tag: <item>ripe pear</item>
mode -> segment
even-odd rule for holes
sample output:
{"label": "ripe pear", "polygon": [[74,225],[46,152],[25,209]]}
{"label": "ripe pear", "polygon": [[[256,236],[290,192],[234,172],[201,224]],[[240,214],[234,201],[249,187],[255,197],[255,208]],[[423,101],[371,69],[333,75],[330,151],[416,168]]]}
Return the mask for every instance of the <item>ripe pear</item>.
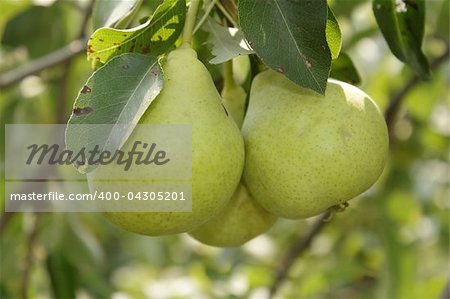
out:
{"label": "ripe pear", "polygon": [[319,214],[332,206],[344,203],[363,192],[374,184],[384,169],[388,152],[388,134],[384,119],[375,102],[366,94],[356,87],[330,78],[324,96],[299,87],[280,73],[270,70],[257,75],[252,84],[249,107],[242,129],[246,146],[246,162],[244,170],[244,179],[251,193],[265,209],[278,216],[293,219],[305,218]]}
{"label": "ripe pear", "polygon": [[[192,128],[192,212],[105,212],[106,217],[115,224],[129,231],[146,235],[164,235],[190,231],[214,217],[228,202],[240,180],[244,162],[244,146],[242,136],[238,128],[222,106],[220,97],[206,68],[197,58],[196,52],[186,44],[170,52],[163,67],[164,73],[164,86],[161,92],[140,119],[138,124],[190,124]],[[90,177],[90,187],[97,189],[107,189],[100,180],[109,173],[122,171],[123,165],[112,164],[99,167]],[[126,151],[134,142],[134,131],[124,147]],[[123,190],[127,192],[147,190],[144,181],[138,190]],[[148,177],[149,173],[142,173],[142,178]]]}
{"label": "ripe pear", "polygon": [[218,247],[235,247],[243,245],[243,244],[268,230],[275,222],[277,217],[264,210],[252,197],[243,183],[241,181],[227,206],[216,217],[204,224],[199,228],[189,233],[190,236],[205,244]]}
{"label": "ripe pear", "polygon": [[[218,215],[195,230],[189,233],[192,237],[205,244],[218,247],[237,247],[242,245],[248,241],[268,230],[275,222],[277,217],[269,213],[258,204],[252,197],[245,185],[243,181],[241,181],[227,205]],[[222,102],[240,129],[242,125],[245,109],[246,94],[242,87],[236,83],[232,76],[232,67],[230,62],[225,64],[224,88],[222,91]]]}

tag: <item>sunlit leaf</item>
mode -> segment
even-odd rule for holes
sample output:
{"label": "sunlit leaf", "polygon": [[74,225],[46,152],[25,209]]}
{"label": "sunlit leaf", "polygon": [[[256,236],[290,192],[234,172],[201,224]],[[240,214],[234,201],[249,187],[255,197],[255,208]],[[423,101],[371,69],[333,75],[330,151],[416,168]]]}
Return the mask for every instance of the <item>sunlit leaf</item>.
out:
{"label": "sunlit leaf", "polygon": [[[139,8],[143,0],[129,0],[125,1],[121,0],[96,0],[93,7],[92,18],[93,28],[97,29],[101,27],[114,27],[118,28],[125,27],[135,13]],[[116,24],[116,26],[112,25]]]}
{"label": "sunlit leaf", "polygon": [[342,42],[342,35],[337,21],[335,16],[330,8],[328,6],[328,16],[326,26],[326,37],[328,45],[329,46],[332,57],[332,59],[337,59],[341,50]]}
{"label": "sunlit leaf", "polygon": [[98,62],[105,63],[113,57],[125,53],[132,52],[157,56],[164,53],[173,46],[175,42],[181,33],[184,25],[186,6],[184,0],[167,0],[157,8],[152,17],[142,25],[131,29],[123,29],[101,28],[93,33],[88,43],[88,59],[92,61],[93,66]]}
{"label": "sunlit leaf", "polygon": [[232,59],[238,56],[242,55],[246,55],[254,53],[247,44],[241,31],[236,28],[228,28],[220,25],[216,22],[210,18],[206,21],[205,26],[206,30],[210,32],[210,38],[208,42],[212,44],[212,53],[215,57],[209,61],[212,64],[219,64]]}

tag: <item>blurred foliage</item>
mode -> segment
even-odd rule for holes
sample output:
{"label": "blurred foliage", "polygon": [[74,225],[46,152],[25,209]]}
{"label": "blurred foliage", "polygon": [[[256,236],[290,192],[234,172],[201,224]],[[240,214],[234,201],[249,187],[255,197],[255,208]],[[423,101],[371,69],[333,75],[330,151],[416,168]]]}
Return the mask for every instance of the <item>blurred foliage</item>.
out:
{"label": "blurred foliage", "polygon": [[[419,299],[438,298],[448,280],[449,225],[449,158],[450,114],[448,88],[450,79],[447,66],[434,71],[430,81],[417,84],[405,98],[393,131],[390,160],[381,179],[373,188],[353,201],[345,212],[337,215],[314,240],[311,247],[304,256],[296,261],[287,281],[276,298],[316,298]],[[277,264],[293,242],[307,232],[312,220],[280,221],[267,233],[236,249],[219,249],[200,244],[185,235],[149,238],[126,232],[107,222],[101,215],[93,213],[22,213],[13,216],[0,237],[0,298],[22,298],[25,293],[31,298],[212,298],[266,298]],[[0,35],[2,42],[0,49],[0,72],[10,70],[27,64],[35,58],[59,48],[75,38],[88,1],[29,1],[1,0]],[[392,55],[377,28],[370,1],[329,0],[343,33],[343,50],[351,57],[362,78],[361,86],[384,109],[388,106],[389,100],[413,74]],[[85,57],[80,54],[66,66],[59,65],[28,77],[15,85],[0,91],[1,149],[1,167],[4,163],[4,123],[54,123],[67,120],[74,99],[91,72]],[[448,0],[427,1],[426,31],[423,50],[429,58],[439,56],[448,40]],[[148,14],[157,6],[151,1],[143,1],[143,11]],[[199,56],[206,63],[212,56],[204,46]],[[200,30],[194,43],[200,47],[206,34]],[[0,198],[2,206],[4,201],[3,166]],[[216,79],[220,74],[217,68],[209,65]],[[29,282],[25,280],[26,268],[29,272]],[[2,212],[2,221],[8,214]]]}

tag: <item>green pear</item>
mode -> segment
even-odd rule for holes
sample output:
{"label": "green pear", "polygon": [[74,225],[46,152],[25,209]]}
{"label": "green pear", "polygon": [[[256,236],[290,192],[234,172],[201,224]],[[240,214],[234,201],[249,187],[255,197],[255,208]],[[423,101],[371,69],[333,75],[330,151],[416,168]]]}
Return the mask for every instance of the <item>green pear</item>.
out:
{"label": "green pear", "polygon": [[324,96],[299,87],[284,76],[274,71],[270,70],[257,75],[252,84],[249,107],[243,126],[243,132],[246,148],[246,162],[244,170],[244,179],[251,193],[265,209],[278,216],[293,219],[305,218],[319,214],[332,206],[346,202],[365,191],[374,184],[384,169],[388,153],[388,134],[384,119],[378,107],[370,97],[358,88],[343,82],[329,79]]}
{"label": "green pear", "polygon": [[[254,200],[242,181],[241,181],[230,200],[227,206],[214,218],[193,231],[189,233],[192,237],[205,244],[218,247],[235,247],[243,245],[243,244],[268,230],[275,222],[277,217],[269,213],[265,210]],[[224,88],[222,91],[222,102],[240,129],[242,125],[245,109],[246,94],[242,87],[236,83],[232,76],[232,71],[231,62],[225,64]]]}
{"label": "green pear", "polygon": [[[141,118],[138,124],[190,124],[192,128],[192,212],[109,212],[105,214],[108,219],[117,225],[129,231],[147,235],[164,235],[190,231],[214,217],[228,202],[240,180],[244,163],[244,146],[242,136],[238,128],[222,106],[220,97],[206,68],[198,59],[195,51],[186,44],[168,54],[167,60],[163,66],[164,74],[164,85],[163,89]],[[113,164],[99,167],[90,177],[90,187],[101,191],[108,188],[99,180],[110,172],[121,172],[124,166]],[[134,132],[124,146],[125,152],[134,142]],[[145,190],[145,181],[138,190],[123,190],[127,192]],[[143,178],[148,177],[149,173],[142,173]]]}
{"label": "green pear", "polygon": [[228,205],[216,217],[204,224],[199,228],[189,233],[190,236],[205,244],[218,247],[235,247],[243,245],[243,244],[268,230],[275,222],[277,217],[264,210],[252,197],[243,183],[241,182],[232,197]]}

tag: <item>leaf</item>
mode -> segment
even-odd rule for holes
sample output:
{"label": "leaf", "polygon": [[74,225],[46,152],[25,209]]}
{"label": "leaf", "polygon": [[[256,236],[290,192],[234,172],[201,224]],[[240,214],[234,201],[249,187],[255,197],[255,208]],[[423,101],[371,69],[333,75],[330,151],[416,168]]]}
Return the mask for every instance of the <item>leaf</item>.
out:
{"label": "leaf", "polygon": [[126,27],[130,20],[130,16],[133,16],[134,14],[139,8],[143,0],[129,0],[125,1],[121,0],[97,0],[94,4],[93,10],[92,17],[93,28],[96,29],[102,27],[114,27],[118,28],[118,26],[114,26],[112,25],[121,23],[122,27]]}
{"label": "leaf", "polygon": [[300,0],[296,1],[280,0],[245,0],[238,3],[241,28],[249,44],[261,59],[271,68],[286,75],[290,80],[303,87],[311,89],[322,94],[324,93],[331,65],[331,55],[326,39],[327,5],[326,0]]}
{"label": "leaf", "polygon": [[2,4],[1,7],[2,13],[0,16],[0,40],[4,31],[5,24],[16,15],[26,9],[32,4],[30,0],[17,1],[15,0],[2,0]]}
{"label": "leaf", "polygon": [[209,61],[212,64],[220,64],[241,55],[246,55],[254,53],[250,48],[246,42],[244,37],[241,31],[236,28],[231,28],[225,27],[220,25],[210,18],[205,22],[205,27],[207,31],[211,33],[209,40],[207,42],[213,45],[212,52],[214,58]]}
{"label": "leaf", "polygon": [[[4,29],[1,42],[2,46],[9,46],[15,48],[25,46],[30,58],[36,58],[47,54],[60,47],[67,45],[73,37],[68,34],[72,25],[70,25],[76,11],[67,9],[68,2],[58,1],[48,7],[36,6],[31,6],[17,14],[12,19],[8,20]],[[49,30],[49,28],[57,28],[57,30]],[[3,16],[3,8],[0,8],[1,13]],[[32,25],[32,30],[29,29]]]}
{"label": "leaf", "polygon": [[125,53],[133,52],[157,56],[164,53],[173,46],[183,29],[186,10],[186,4],[184,0],[165,0],[156,10],[152,17],[145,23],[137,27],[130,29],[123,29],[101,28],[93,33],[88,43],[88,59],[92,61],[94,67],[96,62],[105,63],[113,57]]}
{"label": "leaf", "polygon": [[355,85],[360,83],[361,79],[359,74],[352,61],[349,56],[345,52],[341,52],[338,58],[333,61],[331,70],[330,77],[349,83]]}
{"label": "leaf", "polygon": [[76,298],[76,291],[78,283],[77,278],[77,272],[75,267],[65,256],[64,250],[59,247],[48,253],[46,260],[46,266],[50,279],[53,294],[55,298]]}
{"label": "leaf", "polygon": [[332,59],[337,59],[341,50],[342,42],[342,36],[337,20],[330,7],[328,7],[328,14],[326,26],[326,37],[329,48],[331,53]]}
{"label": "leaf", "polygon": [[428,62],[421,49],[421,46],[424,32],[425,16],[425,5],[424,0],[373,0],[373,11],[381,31],[393,54],[400,60],[412,67],[419,76],[423,79],[428,79],[430,75],[430,71]]}
{"label": "leaf", "polygon": [[[80,92],[74,103],[73,112],[68,122],[66,133],[66,145],[69,150],[79,152],[83,147],[87,150],[92,149],[98,144],[102,150],[114,151],[122,146],[147,108],[160,92],[163,85],[163,75],[157,59],[153,57],[134,53],[128,53],[116,57],[100,68],[90,77]],[[85,161],[77,161],[80,173],[92,171],[96,167],[85,165]],[[111,124],[111,126],[106,126],[99,132],[99,126],[76,126],[82,124]]]}

